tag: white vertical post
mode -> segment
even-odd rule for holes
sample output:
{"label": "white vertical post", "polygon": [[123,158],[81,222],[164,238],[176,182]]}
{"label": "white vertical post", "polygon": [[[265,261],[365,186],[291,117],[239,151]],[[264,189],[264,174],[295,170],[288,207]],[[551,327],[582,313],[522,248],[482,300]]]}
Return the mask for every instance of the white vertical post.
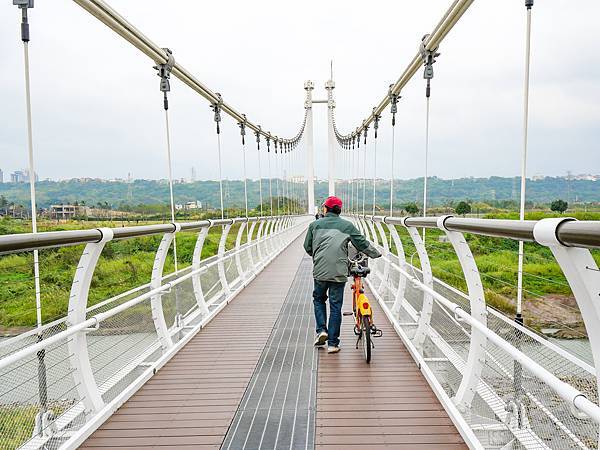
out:
{"label": "white vertical post", "polygon": [[[153,266],[150,285],[152,290],[159,288],[162,284],[163,275],[165,262],[172,242],[174,241],[175,235],[181,229],[180,225],[174,223],[174,231],[171,233],[165,233],[157,250]],[[152,316],[159,341],[163,350],[166,351],[173,347],[173,342],[167,326],[164,315],[164,311],[162,303],[162,295],[166,292],[161,292],[151,297],[151,304]]]}
{"label": "white vertical post", "polygon": [[[442,216],[437,218],[437,225],[440,230],[444,231],[458,258],[467,286],[471,317],[487,327],[487,314],[484,291],[478,268],[469,246],[463,234],[459,232],[448,230],[445,226],[445,221],[449,216]],[[472,326],[467,362],[461,382],[453,400],[460,410],[470,407],[480,381],[484,363],[487,337],[479,330]]]}
{"label": "white vertical post", "polygon": [[[531,8],[533,5],[533,0],[526,1],[527,13],[526,36],[525,61],[524,93],[523,116],[523,146],[521,166],[520,195],[520,219],[522,222],[525,218],[526,182],[527,160],[528,136],[529,89],[530,63],[531,16]],[[518,323],[523,324],[522,314],[523,278],[524,242],[519,240],[518,259],[517,301],[516,319]]]}
{"label": "white vertical post", "polygon": [[[193,252],[192,267],[192,271],[197,271],[200,267],[202,250],[207,235],[210,229],[210,224],[208,227],[202,228],[198,236]],[[201,277],[199,273],[197,273],[192,277],[192,281],[194,293],[199,309],[203,315],[207,315],[209,312],[202,289],[201,282]]]}
{"label": "white vertical post", "polygon": [[258,222],[259,221],[253,221],[250,226],[247,238],[247,253],[251,270],[256,274],[257,272],[256,270],[257,266],[255,262],[254,261],[254,257],[252,253],[253,251],[254,246],[252,244],[254,230]]}
{"label": "white vertical post", "polygon": [[335,102],[333,98],[333,90],[336,86],[332,78],[326,82],[325,87],[327,91],[328,99],[328,185],[329,183],[328,191],[328,195],[331,196],[335,195],[335,135],[333,125],[333,111],[335,107]]}
{"label": "white vertical post", "polygon": [[[412,240],[419,257],[421,267],[423,284],[432,290],[434,289],[432,270],[427,250],[417,228],[409,227],[406,223],[406,217],[402,219],[403,225],[407,230]],[[418,321],[417,329],[413,338],[413,343],[419,352],[423,353],[423,348],[425,340],[428,335],[433,309],[433,299],[430,293],[423,291],[423,301]]]}
{"label": "white vertical post", "polygon": [[600,280],[598,266],[589,249],[565,246],[558,238],[558,228],[564,223],[575,219],[569,218],[547,218],[537,222],[533,231],[536,242],[549,248],[552,252],[565,276],[574,295],[583,318],[591,347],[598,385],[600,385],[600,305],[598,301],[598,294],[600,290]]}
{"label": "white vertical post", "polygon": [[[390,235],[396,248],[397,254],[398,264],[402,269],[406,269],[406,260],[402,242],[394,224],[386,223],[387,227],[390,232]],[[403,300],[405,299],[406,279],[404,276],[399,276],[398,284],[394,299],[394,303],[392,307],[392,313],[398,314],[402,306]]]}
{"label": "white vertical post", "polygon": [[[109,228],[100,228],[102,237],[99,242],[87,244],[79,261],[73,280],[70,293],[67,321],[67,327],[72,327],[86,320],[86,310],[88,302],[89,291],[96,266],[106,243],[113,239],[113,231]],[[89,357],[86,329],[73,335],[71,339],[66,340],[70,365],[74,369],[72,373],[78,393],[84,404],[87,412],[96,412],[103,408],[104,403],[95,380]]]}
{"label": "white vertical post", "polygon": [[219,258],[218,269],[219,277],[224,295],[229,296],[231,292],[229,284],[227,279],[225,266],[224,263],[224,254],[226,250],[226,243],[227,237],[233,223],[232,221],[223,227],[221,236],[218,248],[218,260]]}

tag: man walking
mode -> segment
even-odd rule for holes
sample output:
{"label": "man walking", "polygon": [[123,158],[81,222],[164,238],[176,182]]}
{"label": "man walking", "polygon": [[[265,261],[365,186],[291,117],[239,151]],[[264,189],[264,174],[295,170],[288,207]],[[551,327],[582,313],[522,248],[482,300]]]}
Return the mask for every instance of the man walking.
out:
{"label": "man walking", "polygon": [[[342,201],[334,195],[327,198],[323,204],[324,217],[311,223],[308,229],[304,244],[304,249],[313,259],[313,273],[314,283],[313,300],[317,335],[314,346],[321,346],[328,342],[328,353],[339,353],[339,339],[342,316],[343,295],[348,276],[348,242],[352,243],[357,250],[364,253],[369,257],[376,258],[381,256],[380,252],[372,246],[369,242],[352,223],[339,217],[342,206]],[[329,295],[330,317],[327,325],[327,311],[325,303]]]}

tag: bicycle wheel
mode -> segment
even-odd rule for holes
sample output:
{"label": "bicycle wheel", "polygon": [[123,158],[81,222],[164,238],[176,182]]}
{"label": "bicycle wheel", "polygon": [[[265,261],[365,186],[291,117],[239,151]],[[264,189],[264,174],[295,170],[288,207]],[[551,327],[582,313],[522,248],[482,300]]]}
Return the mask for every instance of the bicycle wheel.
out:
{"label": "bicycle wheel", "polygon": [[371,359],[372,346],[371,341],[371,337],[369,316],[362,316],[362,334],[363,352],[367,363],[370,363]]}

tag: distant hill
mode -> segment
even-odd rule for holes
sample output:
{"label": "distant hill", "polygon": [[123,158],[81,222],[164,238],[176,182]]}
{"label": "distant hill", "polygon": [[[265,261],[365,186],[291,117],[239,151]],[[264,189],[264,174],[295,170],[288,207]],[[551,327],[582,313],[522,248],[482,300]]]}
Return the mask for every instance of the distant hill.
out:
{"label": "distant hill", "polygon": [[[90,206],[106,202],[117,208],[121,205],[164,204],[169,202],[169,190],[166,180],[136,180],[130,183],[124,181],[80,180],[41,181],[36,184],[38,205],[43,208],[53,204],[83,202]],[[432,177],[428,181],[429,198],[432,205],[442,205],[453,201],[469,199],[475,201],[519,201],[519,179],[502,177],[447,179]],[[527,180],[527,200],[536,203],[548,203],[555,199],[560,198],[570,201],[589,202],[600,202],[600,181],[578,180],[570,180],[560,177],[547,177],[543,179]],[[177,183],[174,187],[176,203],[200,200],[207,207],[216,207],[219,203],[219,183],[215,181],[199,181],[191,183]],[[414,201],[421,202],[422,196],[423,178],[395,181],[395,197],[398,204]],[[8,201],[27,206],[29,202],[29,187],[27,183],[0,183],[0,192]],[[244,181],[237,180],[224,181],[225,201],[227,206],[243,206]],[[377,203],[387,204],[389,196],[389,180],[377,180]],[[249,206],[254,207],[259,204],[259,184],[257,180],[248,181]],[[317,201],[326,197],[327,191],[327,183],[323,181],[317,183],[315,190]],[[263,199],[268,199],[269,179],[262,179]],[[366,199],[369,204],[372,197],[372,184],[367,180]],[[275,196],[277,181],[272,179],[272,191]],[[358,181],[358,186],[362,200],[362,182]]]}

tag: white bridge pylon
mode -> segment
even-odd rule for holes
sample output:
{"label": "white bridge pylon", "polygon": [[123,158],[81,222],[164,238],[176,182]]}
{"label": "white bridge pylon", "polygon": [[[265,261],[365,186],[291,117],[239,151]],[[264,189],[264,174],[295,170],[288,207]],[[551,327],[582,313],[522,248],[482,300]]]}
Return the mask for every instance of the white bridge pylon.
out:
{"label": "white bridge pylon", "polygon": [[328,196],[335,195],[335,133],[333,123],[333,110],[335,107],[335,102],[333,98],[333,90],[335,86],[333,79],[329,79],[325,84],[325,88],[327,91],[327,99],[312,99],[312,92],[314,89],[314,82],[310,80],[305,81],[304,86],[306,92],[305,109],[307,110],[305,132],[307,159],[307,176],[308,214],[316,214],[314,186],[314,144],[313,121],[312,104],[327,104],[328,110],[327,117],[328,123],[327,127],[328,131],[327,137],[328,155]]}

